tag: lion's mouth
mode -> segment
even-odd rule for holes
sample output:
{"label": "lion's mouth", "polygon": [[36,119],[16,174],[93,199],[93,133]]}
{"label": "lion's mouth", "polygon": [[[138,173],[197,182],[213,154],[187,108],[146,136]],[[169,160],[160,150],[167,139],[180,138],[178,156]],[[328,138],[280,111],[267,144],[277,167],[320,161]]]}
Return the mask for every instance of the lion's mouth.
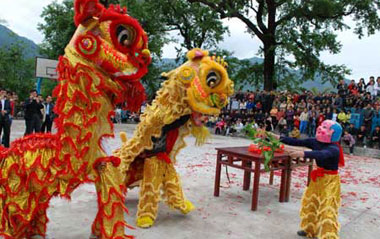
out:
{"label": "lion's mouth", "polygon": [[194,124],[194,125],[198,126],[202,126],[206,123],[207,123],[208,120],[210,116],[206,114],[204,114],[197,112],[193,112],[191,118]]}
{"label": "lion's mouth", "polygon": [[136,74],[138,71],[138,69],[136,68],[130,68],[132,69],[128,69],[121,72],[117,72],[112,75],[115,77],[131,76],[132,76]]}

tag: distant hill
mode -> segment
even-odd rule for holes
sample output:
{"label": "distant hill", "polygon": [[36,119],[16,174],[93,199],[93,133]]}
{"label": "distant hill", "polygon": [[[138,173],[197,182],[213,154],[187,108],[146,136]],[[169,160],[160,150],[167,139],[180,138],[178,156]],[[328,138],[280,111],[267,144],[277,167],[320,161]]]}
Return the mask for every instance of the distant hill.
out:
{"label": "distant hill", "polygon": [[24,37],[18,35],[11,30],[5,26],[0,24],[0,48],[7,47],[8,47],[17,42],[20,42],[23,46],[24,44],[24,53],[26,58],[33,58],[37,56],[38,56],[38,50],[39,48],[37,44],[36,44],[32,41]]}
{"label": "distant hill", "polygon": [[[303,83],[302,84],[301,86],[306,89],[309,90],[313,88],[315,88],[321,91],[329,89],[333,90],[336,88],[329,82],[322,83],[322,81],[321,77],[317,76],[316,76],[314,80],[309,80]],[[163,58],[159,63],[158,61],[158,65],[163,67],[164,68],[165,68],[169,67],[174,68],[180,65],[176,61],[176,59],[172,58]],[[264,59],[263,58],[255,57],[251,57],[253,58],[243,59],[240,60],[247,60],[252,64],[259,64],[263,63]],[[252,88],[253,87],[249,85],[245,85],[242,90],[245,91]],[[295,72],[296,75],[300,75],[296,70]]]}

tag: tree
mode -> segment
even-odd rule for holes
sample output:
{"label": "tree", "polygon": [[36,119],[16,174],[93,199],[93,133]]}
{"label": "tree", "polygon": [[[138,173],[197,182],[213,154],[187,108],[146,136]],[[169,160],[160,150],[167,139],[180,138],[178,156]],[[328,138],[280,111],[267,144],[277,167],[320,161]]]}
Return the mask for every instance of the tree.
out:
{"label": "tree", "polygon": [[43,44],[42,42],[41,47],[41,53],[46,56],[52,59],[57,59],[60,55],[64,55],[64,50],[66,46],[69,42],[76,29],[73,19],[74,14],[73,1],[71,0],[65,0],[61,3],[54,2],[44,7],[41,17],[44,19],[44,23],[38,23],[38,30],[41,31],[44,36]]}
{"label": "tree", "polygon": [[28,95],[30,89],[34,88],[34,59],[26,59],[23,52],[24,47],[22,43],[15,40],[13,44],[8,47],[0,48],[0,85],[4,88],[16,92],[20,99],[25,99]]}
{"label": "tree", "polygon": [[176,50],[181,53],[183,48],[188,51],[194,48],[200,48],[211,49],[216,48],[218,43],[223,40],[223,36],[228,30],[217,16],[217,13],[200,4],[189,4],[184,0],[163,0],[161,1],[151,1],[156,7],[158,9],[162,12],[163,20],[167,26],[167,31],[177,31],[182,40],[180,43],[181,48]]}
{"label": "tree", "polygon": [[[192,3],[202,3],[219,13],[220,18],[236,18],[242,21],[247,27],[248,31],[262,42],[261,52],[264,56],[264,64],[263,73],[265,90],[272,90],[275,79],[275,70],[276,56],[278,56],[277,66],[286,72],[286,67],[301,69],[303,75],[302,80],[312,79],[316,72],[322,74],[326,80],[338,80],[349,72],[345,66],[327,65],[320,61],[319,56],[322,51],[328,51],[333,54],[339,53],[341,45],[338,41],[335,32],[341,30],[349,28],[345,23],[346,16],[350,16],[356,22],[355,33],[361,38],[367,30],[367,34],[373,34],[380,26],[380,21],[378,12],[380,4],[377,0],[311,0],[307,1],[289,0],[259,0],[255,1],[249,0],[187,0]],[[287,74],[292,75],[288,70]],[[282,80],[290,78],[286,77]]]}

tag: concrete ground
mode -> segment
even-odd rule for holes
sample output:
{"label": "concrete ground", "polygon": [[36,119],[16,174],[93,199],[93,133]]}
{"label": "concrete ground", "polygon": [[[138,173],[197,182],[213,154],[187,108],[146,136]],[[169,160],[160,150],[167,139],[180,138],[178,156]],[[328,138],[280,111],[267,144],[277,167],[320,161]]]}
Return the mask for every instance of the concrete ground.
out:
{"label": "concrete ground", "polygon": [[[300,200],[306,184],[306,168],[302,168],[293,172],[290,203],[278,203],[280,176],[276,175],[274,185],[268,185],[268,173],[261,178],[258,210],[254,212],[250,211],[251,191],[242,191],[242,171],[229,168],[228,172],[231,181],[228,182],[224,167],[222,173],[220,197],[213,197],[216,153],[215,147],[249,145],[249,141],[245,139],[220,136],[213,136],[212,141],[201,147],[194,147],[194,137],[187,137],[186,142],[190,145],[179,154],[177,166],[187,198],[193,202],[197,209],[190,214],[185,216],[168,208],[164,203],[160,204],[159,215],[153,228],[129,230],[127,233],[143,239],[171,238],[190,239],[198,238],[217,239],[246,239],[250,238],[273,239],[291,239],[299,238],[294,234],[298,229]],[[339,218],[341,225],[341,239],[376,239],[380,236],[380,160],[346,155],[346,167],[341,169],[342,189],[342,205]],[[97,211],[95,187],[89,184],[80,187],[73,193],[71,202],[58,198],[52,199],[48,213],[50,220],[48,227],[48,239],[85,239],[89,237],[91,224]],[[138,199],[138,187],[128,192],[126,204],[130,212],[126,217],[128,223],[135,227],[135,216]],[[15,120],[12,126],[11,139],[22,136],[24,131],[24,121]],[[115,132],[127,131],[128,137],[132,135],[135,125],[115,125]],[[117,137],[114,141],[114,149],[120,145],[120,141]]]}

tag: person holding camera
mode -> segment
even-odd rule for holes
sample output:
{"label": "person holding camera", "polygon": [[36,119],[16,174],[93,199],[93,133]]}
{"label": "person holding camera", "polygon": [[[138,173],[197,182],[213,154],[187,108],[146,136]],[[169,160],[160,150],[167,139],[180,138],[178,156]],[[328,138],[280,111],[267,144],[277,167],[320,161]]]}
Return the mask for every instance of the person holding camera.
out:
{"label": "person holding camera", "polygon": [[37,90],[32,90],[31,89],[29,98],[25,101],[25,114],[26,128],[25,135],[28,135],[33,133],[34,132],[41,132],[42,118],[42,114],[40,110],[44,108],[37,94]]}

